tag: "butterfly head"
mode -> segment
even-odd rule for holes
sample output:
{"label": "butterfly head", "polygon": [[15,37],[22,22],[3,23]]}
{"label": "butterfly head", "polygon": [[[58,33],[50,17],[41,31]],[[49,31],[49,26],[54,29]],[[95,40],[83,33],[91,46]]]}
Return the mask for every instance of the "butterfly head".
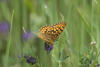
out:
{"label": "butterfly head", "polygon": [[53,48],[53,45],[51,43],[47,42],[45,42],[44,46],[45,50],[49,53]]}

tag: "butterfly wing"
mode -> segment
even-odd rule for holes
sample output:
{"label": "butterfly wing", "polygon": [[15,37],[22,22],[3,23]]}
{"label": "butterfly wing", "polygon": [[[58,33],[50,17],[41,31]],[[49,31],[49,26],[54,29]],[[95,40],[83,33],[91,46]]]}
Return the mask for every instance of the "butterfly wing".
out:
{"label": "butterfly wing", "polygon": [[56,40],[62,32],[64,29],[66,25],[66,24],[62,22],[63,23],[56,24],[52,26],[45,26],[41,28],[39,33],[38,36],[39,37],[44,40],[52,44],[53,44],[54,40]]}
{"label": "butterfly wing", "polygon": [[50,37],[50,33],[48,31],[50,28],[50,26],[46,26],[41,28],[39,33],[38,36],[40,38],[46,41],[51,41],[52,39]]}
{"label": "butterfly wing", "polygon": [[51,27],[54,29],[51,29],[51,38],[53,41],[56,40],[63,31],[66,25],[66,24],[62,22],[63,23],[56,24]]}

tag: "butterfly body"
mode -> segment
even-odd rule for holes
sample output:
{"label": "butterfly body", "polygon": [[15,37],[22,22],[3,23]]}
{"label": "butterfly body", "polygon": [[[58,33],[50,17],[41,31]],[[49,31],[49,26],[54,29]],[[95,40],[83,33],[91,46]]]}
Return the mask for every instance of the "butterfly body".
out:
{"label": "butterfly body", "polygon": [[66,23],[62,22],[51,26],[45,26],[40,29],[40,34],[39,32],[38,37],[46,41],[46,43],[48,43],[52,45],[54,45],[54,41],[57,39],[64,29],[66,25]]}

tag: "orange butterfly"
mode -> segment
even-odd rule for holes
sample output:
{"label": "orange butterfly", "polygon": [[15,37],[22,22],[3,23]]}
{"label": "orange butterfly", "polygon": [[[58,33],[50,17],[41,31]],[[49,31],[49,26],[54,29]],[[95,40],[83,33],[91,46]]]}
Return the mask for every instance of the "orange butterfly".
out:
{"label": "orange butterfly", "polygon": [[54,45],[54,42],[59,36],[65,28],[66,27],[66,23],[62,22],[51,26],[45,26],[41,28],[39,34],[38,32],[38,37],[46,41],[45,43],[47,44]]}

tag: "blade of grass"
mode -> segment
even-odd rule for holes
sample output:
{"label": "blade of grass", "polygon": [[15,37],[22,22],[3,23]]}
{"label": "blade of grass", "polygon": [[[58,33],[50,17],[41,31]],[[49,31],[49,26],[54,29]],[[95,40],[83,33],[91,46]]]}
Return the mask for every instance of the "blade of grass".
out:
{"label": "blade of grass", "polygon": [[4,59],[5,59],[4,62],[5,62],[4,67],[8,67],[9,54],[11,43],[11,35],[12,29],[12,25],[14,14],[14,10],[13,10],[11,18],[10,31],[9,38],[6,51],[6,55]]}
{"label": "blade of grass", "polygon": [[88,23],[82,15],[79,9],[77,9],[78,12],[80,16],[83,21],[83,22],[85,25],[87,29],[87,31],[91,37],[91,38],[94,42],[96,38],[95,39],[93,31],[91,28]]}

